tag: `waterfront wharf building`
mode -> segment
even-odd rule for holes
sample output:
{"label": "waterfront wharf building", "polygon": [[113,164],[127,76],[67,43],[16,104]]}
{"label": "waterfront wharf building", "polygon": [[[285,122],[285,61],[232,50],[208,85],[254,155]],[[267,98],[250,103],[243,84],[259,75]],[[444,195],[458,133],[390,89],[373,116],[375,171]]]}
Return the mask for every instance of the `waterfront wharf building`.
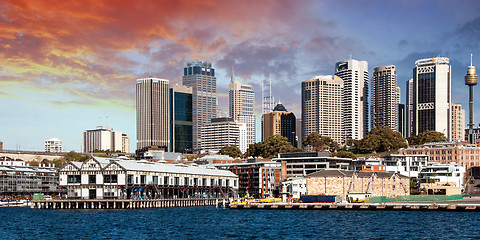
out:
{"label": "waterfront wharf building", "polygon": [[421,145],[414,145],[407,148],[401,148],[399,151],[400,154],[404,154],[408,155],[417,154],[427,155],[429,158],[429,162],[448,163],[453,162],[465,165],[468,169],[475,166],[480,166],[480,147],[474,144],[470,144],[466,142],[436,142],[432,143],[428,143]]}
{"label": "waterfront wharf building", "polygon": [[389,197],[410,195],[410,179],[407,177],[397,173],[375,172],[362,172],[342,170],[323,170],[308,175],[306,183],[307,195],[335,195],[340,196],[342,200],[345,200],[349,194],[369,194],[373,196],[387,196]]}
{"label": "waterfront wharf building", "polygon": [[[440,57],[416,60],[413,72],[413,82],[412,93],[406,94],[413,97],[413,112],[412,127],[412,131],[408,136],[415,136],[427,130],[431,130],[444,133],[448,140],[451,140],[451,83],[451,68],[448,58]],[[407,102],[411,101],[407,98]]]}
{"label": "waterfront wharf building", "polygon": [[179,85],[175,85],[170,88],[170,92],[169,96],[170,100],[170,147],[169,152],[187,153],[193,153],[193,124],[192,93],[192,89],[188,87]]}
{"label": "waterfront wharf building", "polygon": [[136,85],[136,113],[137,135],[137,149],[141,149],[150,146],[158,146],[164,148],[167,152],[169,148],[169,80],[150,77],[148,78],[138,79]]}
{"label": "waterfront wharf building", "polygon": [[262,141],[264,141],[271,136],[276,135],[280,135],[287,138],[290,143],[295,147],[297,147],[296,140],[296,117],[292,112],[288,112],[284,106],[280,103],[275,106],[272,112],[266,113],[262,115]]}
{"label": "waterfront wharf building", "polygon": [[199,140],[201,138],[200,131],[201,126],[205,123],[209,123],[211,119],[217,117],[217,103],[216,82],[215,71],[211,63],[204,62],[200,61],[201,62],[195,62],[187,63],[187,65],[184,69],[184,74],[182,77],[182,85],[184,85],[192,88],[192,119],[193,125],[192,129],[193,141],[193,152],[195,153],[200,151],[201,146]]}
{"label": "waterfront wharf building", "polygon": [[322,136],[327,136],[338,143],[342,143],[345,142],[345,138],[343,124],[343,108],[342,106],[344,86],[343,80],[340,77],[333,75],[327,76],[317,76],[309,80],[302,82],[302,134],[303,139],[299,139],[301,142],[312,133],[317,132]]}
{"label": "waterfront wharf building", "polygon": [[129,153],[129,139],[127,135],[121,132],[117,131],[113,131],[113,128],[108,126],[97,126],[96,129],[90,130],[86,130],[83,134],[83,153],[91,153],[97,150],[114,152],[118,151],[124,153]]}
{"label": "waterfront wharf building", "polygon": [[336,70],[335,75],[340,77],[343,81],[344,86],[343,97],[343,103],[344,129],[347,139],[353,139],[360,140],[368,133],[369,121],[368,92],[369,75],[368,70],[368,63],[365,61],[360,61],[351,59],[349,60],[341,61],[336,63]]}
{"label": "waterfront wharf building", "polygon": [[263,198],[278,195],[278,190],[280,183],[280,179],[281,163],[270,161],[254,161],[256,162],[220,164],[212,165],[220,169],[228,170],[237,175],[239,179],[239,184],[238,193],[241,198],[248,194],[249,196],[257,198]]}
{"label": "waterfront wharf building", "polygon": [[[235,146],[240,147],[240,143],[239,139],[241,134],[240,133],[240,126],[231,118],[213,118],[210,123],[204,123],[200,129],[201,137],[200,141],[202,151],[215,153],[225,146]],[[246,128],[241,129],[245,132]],[[243,145],[242,148],[246,148]]]}
{"label": "waterfront wharf building", "polygon": [[246,134],[241,141],[245,141],[242,145],[246,147],[240,148],[241,152],[245,152],[249,145],[255,143],[255,128],[256,128],[254,111],[255,105],[255,97],[254,92],[251,85],[242,84],[232,72],[231,81],[229,87],[229,115],[235,122],[246,124]]}
{"label": "waterfront wharf building", "polygon": [[220,170],[213,167],[185,165],[181,164],[167,164],[164,162],[158,162],[121,160],[108,158],[92,157],[83,162],[69,162],[59,170],[60,180],[60,186],[67,189],[67,198],[88,199],[123,199],[188,198],[234,197],[238,189],[238,176],[229,171]]}
{"label": "waterfront wharf building", "polygon": [[271,159],[282,164],[281,175],[281,180],[291,177],[301,177],[316,172],[320,170],[337,169],[342,169],[344,170],[353,169],[354,163],[352,159],[346,158],[330,157],[328,152],[298,152],[294,153],[279,153],[277,158]]}
{"label": "waterfront wharf building", "polygon": [[465,139],[465,111],[466,110],[462,109],[461,104],[451,104],[451,114],[452,118],[451,123],[451,141],[464,141]]}
{"label": "waterfront wharf building", "polygon": [[398,105],[400,101],[399,97],[400,93],[400,89],[396,86],[397,82],[396,77],[396,69],[394,65],[383,66],[374,68],[372,84],[372,95],[371,118],[371,129],[383,126],[388,127],[394,131],[398,131]]}
{"label": "waterfront wharf building", "polygon": [[52,139],[45,140],[45,152],[47,152],[58,153],[63,151],[62,145],[62,141],[57,138],[50,138]]}
{"label": "waterfront wharf building", "polygon": [[63,191],[59,187],[59,182],[58,169],[56,168],[37,167],[25,166],[10,166],[0,165],[0,197],[2,198],[16,196],[16,197],[20,196],[31,197],[34,193],[55,194],[59,194]]}

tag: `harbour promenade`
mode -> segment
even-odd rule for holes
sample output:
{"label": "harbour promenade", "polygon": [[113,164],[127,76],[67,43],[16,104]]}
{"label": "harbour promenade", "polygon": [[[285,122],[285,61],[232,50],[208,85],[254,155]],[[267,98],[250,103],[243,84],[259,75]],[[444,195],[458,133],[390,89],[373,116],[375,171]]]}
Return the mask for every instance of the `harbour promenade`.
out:
{"label": "harbour promenade", "polygon": [[377,210],[404,211],[457,211],[480,212],[480,203],[464,203],[460,202],[442,203],[435,203],[415,202],[409,203],[406,202],[402,203],[345,203],[347,204],[341,203],[336,204],[330,203],[248,203],[230,204],[229,209],[261,209],[284,210],[370,210],[368,211]]}
{"label": "harbour promenade", "polygon": [[183,199],[112,199],[102,199],[80,200],[75,199],[49,200],[35,200],[30,203],[30,207],[33,209],[130,209],[153,208],[191,207],[200,206],[215,206],[222,202],[224,199],[212,198],[187,198]]}

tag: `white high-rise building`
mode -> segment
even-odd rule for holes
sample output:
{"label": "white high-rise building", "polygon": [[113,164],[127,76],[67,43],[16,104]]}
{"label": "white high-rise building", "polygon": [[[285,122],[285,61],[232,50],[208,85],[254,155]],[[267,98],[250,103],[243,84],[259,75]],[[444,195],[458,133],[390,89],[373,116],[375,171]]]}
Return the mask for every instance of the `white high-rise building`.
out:
{"label": "white high-rise building", "polygon": [[188,63],[184,70],[184,76],[182,76],[182,84],[192,88],[192,120],[193,124],[192,128],[193,136],[193,152],[199,152],[202,144],[198,141],[202,138],[200,130],[201,126],[205,123],[210,123],[211,119],[217,117],[217,106],[216,83],[215,71],[210,63],[199,61],[201,62],[194,62]]}
{"label": "white high-rise building", "polygon": [[363,138],[368,132],[369,121],[368,92],[368,84],[369,80],[368,65],[367,61],[360,61],[351,59],[349,60],[341,61],[336,63],[336,70],[335,75],[340,77],[344,82],[343,101],[344,129],[346,135],[346,139],[354,139],[358,140]]}
{"label": "white high-rise building", "polygon": [[464,141],[465,139],[465,111],[466,110],[462,109],[461,104],[451,104],[451,114],[452,118],[451,125],[451,140],[454,141]]}
{"label": "white high-rise building", "polygon": [[45,140],[45,152],[50,152],[54,153],[63,152],[62,141],[57,138],[50,138],[52,139]]}
{"label": "white high-rise building", "polygon": [[382,126],[386,126],[394,131],[398,131],[398,109],[400,90],[396,85],[396,69],[394,65],[388,65],[374,68],[372,84],[372,98],[371,121],[371,129]]}
{"label": "white high-rise building", "polygon": [[120,151],[118,152],[129,153],[129,140],[127,135],[121,132],[117,131],[113,131],[113,128],[108,126],[97,126],[96,129],[90,130],[86,130],[83,134],[83,153],[90,153],[95,151],[95,150],[115,152]]}
{"label": "white high-rise building", "polygon": [[449,59],[444,57],[435,57],[437,58],[420,59],[415,62],[413,81],[413,121],[412,132],[409,136],[414,136],[427,130],[433,130],[439,132],[444,133],[448,140],[451,141],[451,67],[449,64]]}
{"label": "white high-rise building", "polygon": [[411,79],[406,82],[407,93],[406,91],[406,109],[405,111],[406,115],[405,120],[406,118],[406,123],[405,136],[403,137],[412,137],[413,129],[413,114],[414,110],[413,103],[413,79]]}
{"label": "white high-rise building", "polygon": [[343,109],[342,104],[344,88],[343,80],[339,77],[334,75],[329,75],[327,76],[317,76],[309,80],[302,82],[302,139],[298,140],[304,142],[302,141],[312,133],[317,132],[322,136],[328,136],[338,143],[342,143],[345,142],[343,124]]}
{"label": "white high-rise building", "polygon": [[[231,118],[235,121],[239,123],[245,123],[246,131],[245,139],[240,139],[240,141],[245,143],[247,147],[250,143],[251,144],[255,143],[255,125],[254,104],[255,100],[254,93],[252,86],[243,84],[232,74],[231,81],[229,87],[229,114]],[[242,152],[246,151],[246,147],[243,151]]]}
{"label": "white high-rise building", "polygon": [[157,146],[168,151],[169,147],[169,80],[149,77],[150,78],[139,79],[137,80],[136,89],[136,110],[137,132],[137,149],[141,149],[150,146]]}
{"label": "white high-rise building", "polygon": [[[201,137],[201,147],[202,151],[207,151],[215,153],[225,146],[230,146],[228,145],[236,146],[240,148],[240,143],[239,139],[241,133],[239,124],[231,118],[213,118],[210,123],[204,123],[200,129]],[[243,128],[244,132],[245,134],[245,128]]]}

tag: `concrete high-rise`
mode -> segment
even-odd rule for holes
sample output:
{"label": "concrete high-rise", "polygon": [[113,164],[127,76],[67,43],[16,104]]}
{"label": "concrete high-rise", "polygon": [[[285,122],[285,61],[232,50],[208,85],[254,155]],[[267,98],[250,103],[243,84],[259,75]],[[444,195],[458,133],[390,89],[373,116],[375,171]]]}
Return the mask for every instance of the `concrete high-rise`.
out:
{"label": "concrete high-rise", "polygon": [[335,75],[340,77],[343,81],[344,86],[343,97],[344,130],[346,135],[346,139],[361,139],[368,133],[369,121],[368,92],[368,84],[369,80],[368,65],[367,61],[360,61],[351,59],[349,60],[341,61],[336,63],[336,68]]}
{"label": "concrete high-rise", "polygon": [[452,118],[451,123],[451,140],[454,141],[464,141],[465,139],[465,111],[466,110],[462,109],[461,104],[451,104],[451,114]]}
{"label": "concrete high-rise", "polygon": [[383,66],[374,68],[372,84],[372,96],[371,119],[371,127],[372,129],[377,127],[384,126],[388,127],[394,131],[398,131],[398,122],[397,118],[398,114],[399,94],[399,90],[396,85],[396,69],[394,65]]}
{"label": "concrete high-rise", "polygon": [[96,150],[104,151],[117,152],[129,153],[129,140],[127,135],[121,132],[117,131],[113,131],[113,128],[108,126],[97,126],[96,129],[90,130],[86,130],[83,134],[83,153],[90,153]]}
{"label": "concrete high-rise", "polygon": [[137,149],[141,149],[150,146],[157,146],[164,149],[167,152],[169,148],[169,80],[149,77],[150,78],[139,79],[137,80],[136,89],[136,111],[137,133]]}
{"label": "concrete high-rise", "polygon": [[427,130],[432,130],[443,133],[451,141],[451,67],[449,64],[449,59],[444,57],[437,57],[435,58],[421,59],[416,61],[415,64],[413,79],[413,124],[410,136],[414,136]]}
{"label": "concrete high-rise", "polygon": [[344,120],[343,111],[343,102],[344,82],[340,77],[333,75],[329,75],[327,76],[316,76],[309,80],[302,82],[302,139],[298,140],[303,142],[303,140],[310,134],[316,132],[323,136],[327,136],[339,143],[344,143],[345,141],[343,125]]}
{"label": "concrete high-rise", "polygon": [[170,95],[169,93],[170,103],[170,123],[170,152],[187,153],[192,153],[193,147],[192,143],[193,139],[192,126],[193,126],[192,117],[192,89],[188,87],[180,85],[173,85],[170,89]]}
{"label": "concrete high-rise", "polygon": [[192,129],[193,141],[193,152],[195,153],[200,151],[201,144],[199,143],[199,139],[201,139],[200,132],[200,127],[205,123],[210,123],[211,119],[217,117],[217,106],[216,83],[215,71],[210,63],[199,61],[201,62],[194,62],[188,63],[184,70],[184,74],[182,78],[182,84],[192,88],[192,115],[193,125]]}
{"label": "concrete high-rise", "polygon": [[255,117],[254,113],[255,101],[254,92],[251,85],[242,84],[237,77],[232,74],[231,81],[229,85],[229,114],[230,118],[239,123],[245,123],[246,129],[246,139],[240,140],[247,145],[255,143]]}
{"label": "concrete high-rise", "polygon": [[[241,126],[231,118],[213,118],[209,123],[205,123],[201,126],[200,130],[201,134],[201,147],[202,151],[208,151],[216,153],[222,148],[226,146],[236,146],[240,148],[241,143],[239,140],[241,133]],[[241,147],[244,148],[244,146]]]}
{"label": "concrete high-rise", "polygon": [[413,103],[413,79],[411,79],[406,82],[406,90],[407,88],[406,97],[405,122],[405,132],[403,136],[406,138],[408,137],[412,137],[413,129],[414,118],[413,117],[414,110]]}
{"label": "concrete high-rise", "polygon": [[266,113],[262,115],[262,141],[264,141],[269,137],[275,135],[280,135],[286,137],[293,147],[297,147],[296,140],[296,117],[292,112],[288,112],[286,108],[280,103],[275,106],[272,112]]}

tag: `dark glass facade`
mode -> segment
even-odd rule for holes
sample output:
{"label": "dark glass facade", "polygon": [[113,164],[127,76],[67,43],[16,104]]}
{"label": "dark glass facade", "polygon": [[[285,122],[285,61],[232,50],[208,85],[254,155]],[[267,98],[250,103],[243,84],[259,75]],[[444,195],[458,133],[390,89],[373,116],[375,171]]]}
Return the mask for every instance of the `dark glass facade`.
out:
{"label": "dark glass facade", "polygon": [[170,92],[170,140],[171,142],[169,151],[173,152],[184,153],[192,153],[193,146],[192,143],[193,138],[192,119],[192,93],[176,92],[171,87]]}

